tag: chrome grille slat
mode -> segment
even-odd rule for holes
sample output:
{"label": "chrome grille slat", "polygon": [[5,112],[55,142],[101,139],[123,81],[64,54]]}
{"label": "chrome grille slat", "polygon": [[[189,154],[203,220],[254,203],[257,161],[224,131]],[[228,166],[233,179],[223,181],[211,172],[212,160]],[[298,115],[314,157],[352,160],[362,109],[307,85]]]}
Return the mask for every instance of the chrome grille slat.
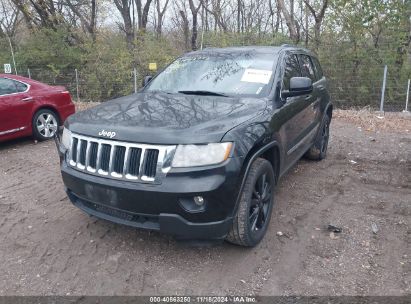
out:
{"label": "chrome grille slat", "polygon": [[175,145],[153,145],[132,143],[103,139],[80,135],[72,133],[72,145],[67,154],[68,164],[75,169],[81,171],[85,171],[90,174],[111,178],[139,182],[160,184],[162,180],[170,169],[171,158],[174,154],[176,147]]}
{"label": "chrome grille slat", "polygon": [[123,175],[125,176],[127,173],[128,168],[129,156],[130,147],[127,146],[125,152],[123,167]]}
{"label": "chrome grille slat", "polygon": [[[80,165],[81,167],[79,156],[80,158],[80,149],[81,141],[79,138],[77,141],[76,153],[76,157],[77,165],[78,166]],[[79,168],[81,168],[80,166]]]}
{"label": "chrome grille slat", "polygon": [[101,160],[102,144],[101,142],[98,142],[98,148],[97,153],[96,166],[95,170],[97,173],[100,168]]}
{"label": "chrome grille slat", "polygon": [[[81,169],[84,169],[85,167],[85,161],[83,162],[83,152],[84,140],[78,140],[77,149],[77,167]],[[84,159],[85,160],[85,157]]]}
{"label": "chrome grille slat", "polygon": [[140,155],[140,163],[138,177],[141,178],[142,178],[143,174],[143,168],[146,156],[146,149],[144,148],[142,148]]}
{"label": "chrome grille slat", "polygon": [[86,155],[85,162],[85,167],[87,168],[89,166],[90,156],[91,142],[89,141],[87,141]]}
{"label": "chrome grille slat", "polygon": [[111,174],[113,173],[114,157],[117,147],[116,145],[112,145],[111,147],[109,159],[109,167],[108,171],[110,175]]}

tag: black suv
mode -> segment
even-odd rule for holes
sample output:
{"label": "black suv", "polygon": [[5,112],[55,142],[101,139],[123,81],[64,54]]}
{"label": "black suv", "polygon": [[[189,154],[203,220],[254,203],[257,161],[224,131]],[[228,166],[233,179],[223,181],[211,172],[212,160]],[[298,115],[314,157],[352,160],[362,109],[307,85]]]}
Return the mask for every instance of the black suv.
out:
{"label": "black suv", "polygon": [[305,154],[312,159],[321,160],[326,156],[332,110],[326,81],[317,58],[307,50],[290,46],[275,47],[258,47],[212,48],[189,53],[177,59],[152,79],[146,79],[144,88],[138,93],[110,101],[68,117],[62,134],[56,140],[61,159],[61,172],[68,196],[74,205],[91,215],[118,223],[141,228],[156,230],[174,235],[177,239],[224,239],[243,246],[254,246],[262,239],[268,227],[274,200],[274,189],[280,177],[299,159]]}

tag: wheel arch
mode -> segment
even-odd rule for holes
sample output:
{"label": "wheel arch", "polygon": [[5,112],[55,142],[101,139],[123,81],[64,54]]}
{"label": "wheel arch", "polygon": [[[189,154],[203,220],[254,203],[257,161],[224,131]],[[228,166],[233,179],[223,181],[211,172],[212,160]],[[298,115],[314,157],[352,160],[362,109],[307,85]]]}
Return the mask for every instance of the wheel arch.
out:
{"label": "wheel arch", "polygon": [[55,113],[56,114],[59,121],[59,125],[63,124],[62,123],[62,119],[60,114],[57,108],[54,106],[48,104],[44,104],[34,109],[32,116],[32,120],[33,120],[35,115],[41,110],[49,110]]}
{"label": "wheel arch", "polygon": [[274,170],[275,176],[275,183],[277,184],[279,179],[281,162],[280,145],[277,141],[272,141],[264,146],[250,150],[245,159],[243,166],[241,178],[241,182],[239,188],[237,196],[234,210],[233,214],[235,214],[237,211],[241,195],[244,188],[245,182],[252,164],[256,159],[260,157],[265,159],[269,161],[272,165]]}
{"label": "wheel arch", "polygon": [[270,162],[273,168],[275,175],[275,183],[277,184],[279,179],[280,167],[280,150],[278,145],[273,145],[266,150],[261,153],[258,157],[264,158]]}

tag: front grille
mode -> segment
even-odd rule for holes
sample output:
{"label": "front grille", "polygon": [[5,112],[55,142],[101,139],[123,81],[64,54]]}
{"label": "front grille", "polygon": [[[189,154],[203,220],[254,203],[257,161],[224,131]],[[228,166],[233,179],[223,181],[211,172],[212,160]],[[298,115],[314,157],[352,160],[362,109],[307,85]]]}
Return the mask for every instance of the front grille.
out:
{"label": "front grille", "polygon": [[112,178],[151,183],[161,183],[162,179],[170,169],[171,159],[175,150],[176,146],[172,146],[137,144],[96,138],[72,133],[71,146],[67,154],[67,161],[70,166],[78,170],[92,174]]}

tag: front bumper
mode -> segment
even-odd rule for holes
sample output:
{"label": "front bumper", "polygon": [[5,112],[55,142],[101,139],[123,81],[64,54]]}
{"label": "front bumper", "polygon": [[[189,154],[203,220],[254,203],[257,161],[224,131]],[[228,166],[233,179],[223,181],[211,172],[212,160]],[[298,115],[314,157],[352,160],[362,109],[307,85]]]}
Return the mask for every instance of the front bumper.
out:
{"label": "front bumper", "polygon": [[[98,176],[94,176],[77,170],[67,165],[60,145],[57,138],[57,145],[61,159],[61,171],[67,194],[73,204],[87,213],[91,215],[117,223],[140,228],[154,230],[173,235],[179,238],[190,239],[223,239],[229,231],[231,225],[239,187],[239,180],[242,158],[231,158],[221,165],[192,171],[179,169],[171,170],[160,185],[139,183],[130,181],[116,180]],[[182,201],[191,200],[195,196],[203,196],[205,203],[204,208],[200,210],[190,210]]]}
{"label": "front bumper", "polygon": [[95,203],[81,199],[70,190],[66,191],[73,204],[88,214],[100,218],[116,223],[149,230],[154,230],[169,234],[181,239],[224,239],[230,228],[232,221],[231,217],[224,220],[213,222],[197,223],[188,221],[178,214],[174,214],[160,213],[159,215],[143,214],[120,210],[115,208],[107,207],[106,205]]}

